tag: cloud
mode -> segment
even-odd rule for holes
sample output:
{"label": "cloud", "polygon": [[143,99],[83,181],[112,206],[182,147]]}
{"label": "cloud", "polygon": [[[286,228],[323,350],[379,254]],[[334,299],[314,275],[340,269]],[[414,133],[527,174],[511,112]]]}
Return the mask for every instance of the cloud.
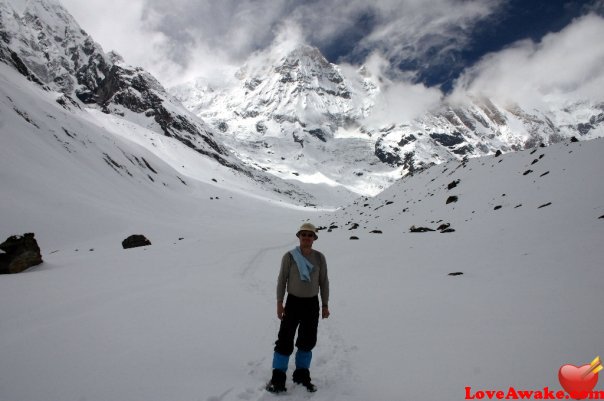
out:
{"label": "cloud", "polygon": [[179,70],[178,66],[166,59],[166,55],[172,47],[170,38],[160,31],[148,29],[145,25],[143,17],[144,12],[143,1],[131,0],[126,2],[119,0],[61,0],[61,2],[75,18],[79,25],[99,43],[106,52],[113,50],[122,55],[128,64],[144,67],[155,75],[163,78]]}
{"label": "cloud", "polygon": [[528,40],[518,42],[500,52],[487,55],[474,66],[466,71],[457,81],[452,99],[458,99],[468,94],[485,96],[504,103],[517,103],[521,106],[531,108],[540,108],[549,106],[558,107],[570,102],[588,99],[604,102],[604,40],[604,18],[591,14],[576,20],[560,32],[548,34],[538,43]]}
{"label": "cloud", "polygon": [[376,52],[371,55],[368,59],[365,66],[368,72],[374,77],[381,81],[381,86],[380,91],[375,98],[375,103],[371,114],[365,122],[369,126],[379,126],[386,121],[393,123],[406,123],[424,114],[426,111],[438,108],[442,103],[443,94],[439,89],[433,88],[429,88],[422,84],[414,84],[407,81],[392,81],[387,78],[385,72],[389,67],[388,61],[380,54]]}
{"label": "cloud", "polygon": [[[308,0],[289,1],[269,0],[225,0],[219,1],[167,0],[61,0],[76,19],[107,51],[115,48],[130,64],[142,66],[158,77],[167,87],[203,76],[211,80],[231,73],[254,55],[270,46],[292,46],[299,42],[316,46],[352,65],[371,64],[390,85],[382,94],[382,111],[387,114],[396,109],[401,110],[398,115],[415,115],[420,107],[432,107],[440,91],[415,84],[418,74],[435,66],[453,69],[456,63],[455,54],[469,45],[476,25],[500,16],[507,3],[503,0]],[[604,74],[602,18],[593,14],[576,20],[561,32],[547,35],[540,42],[524,41],[515,43],[502,51],[485,56],[475,65],[467,69],[457,81],[453,98],[478,93],[504,101],[513,101],[534,107],[548,102],[586,98],[600,98]],[[588,5],[595,14],[604,10],[604,0],[594,0]]]}
{"label": "cloud", "polygon": [[448,57],[448,49],[464,47],[473,24],[494,13],[504,0],[374,0],[302,0],[298,1],[260,0],[232,0],[210,1],[182,0],[130,0],[126,2],[118,0],[61,0],[88,32],[108,50],[115,49],[124,56],[127,62],[142,66],[159,75],[162,81],[218,70],[220,64],[232,65],[244,62],[249,55],[268,46],[274,42],[283,25],[292,24],[299,27],[306,42],[337,55],[342,56],[342,60],[359,64],[376,48],[393,66],[412,60],[421,63],[439,62],[441,57]]}
{"label": "cloud", "polygon": [[428,1],[388,1],[376,2],[372,9],[375,14],[376,27],[356,45],[355,52],[361,54],[372,49],[377,49],[384,55],[395,68],[414,69],[426,64],[437,65],[450,58],[453,51],[463,49],[470,40],[473,27],[479,22],[493,15],[501,6],[502,1],[496,0],[470,1],[430,0]]}

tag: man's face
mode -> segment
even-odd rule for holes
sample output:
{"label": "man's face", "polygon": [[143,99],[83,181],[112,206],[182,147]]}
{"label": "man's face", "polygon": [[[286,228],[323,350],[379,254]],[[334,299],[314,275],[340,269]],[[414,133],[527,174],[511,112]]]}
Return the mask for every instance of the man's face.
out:
{"label": "man's face", "polygon": [[311,247],[315,239],[314,237],[315,235],[313,232],[309,231],[302,231],[299,233],[300,247]]}

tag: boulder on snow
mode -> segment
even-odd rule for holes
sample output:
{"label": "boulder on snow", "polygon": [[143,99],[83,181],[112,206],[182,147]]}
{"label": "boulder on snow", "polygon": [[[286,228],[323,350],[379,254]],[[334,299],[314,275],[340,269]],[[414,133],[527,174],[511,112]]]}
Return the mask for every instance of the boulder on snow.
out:
{"label": "boulder on snow", "polygon": [[435,230],[425,227],[417,227],[414,225],[413,224],[410,228],[410,232],[413,233],[421,233],[426,232],[435,231]]}
{"label": "boulder on snow", "polygon": [[447,204],[454,203],[458,201],[458,196],[451,196],[447,198],[446,203]]}
{"label": "boulder on snow", "polygon": [[138,234],[140,235],[132,235],[122,241],[122,245],[123,249],[127,249],[132,248],[146,246],[151,245],[151,242],[143,235]]}
{"label": "boulder on snow", "polygon": [[463,275],[463,272],[452,272],[447,275],[451,276],[456,276]]}
{"label": "boulder on snow", "polygon": [[457,186],[460,182],[460,180],[458,179],[456,180],[455,180],[448,184],[447,188],[449,189],[447,190],[450,190],[456,187],[457,187]]}
{"label": "boulder on snow", "polygon": [[6,253],[0,253],[0,274],[9,274],[21,272],[33,266],[39,265],[43,262],[39,247],[33,233],[27,233],[22,236],[12,236],[0,245],[0,249]]}

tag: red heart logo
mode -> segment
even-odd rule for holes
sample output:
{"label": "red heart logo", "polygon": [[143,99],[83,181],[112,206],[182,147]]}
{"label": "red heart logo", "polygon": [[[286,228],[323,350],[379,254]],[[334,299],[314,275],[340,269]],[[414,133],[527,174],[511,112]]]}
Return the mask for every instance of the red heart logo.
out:
{"label": "red heart logo", "polygon": [[578,367],[568,364],[562,366],[558,372],[558,376],[560,383],[566,392],[569,393],[572,398],[577,399],[587,398],[597,383],[599,374],[590,372],[592,366],[588,364]]}

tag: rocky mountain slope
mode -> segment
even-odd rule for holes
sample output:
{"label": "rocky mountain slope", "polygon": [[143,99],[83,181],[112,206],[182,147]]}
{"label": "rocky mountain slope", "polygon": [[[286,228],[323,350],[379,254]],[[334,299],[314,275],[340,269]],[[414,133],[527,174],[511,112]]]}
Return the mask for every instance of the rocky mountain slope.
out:
{"label": "rocky mountain slope", "polygon": [[107,113],[122,115],[130,114],[149,128],[187,143],[203,154],[210,155],[225,164],[229,164],[226,151],[213,138],[212,129],[193,117],[167,94],[159,82],[144,70],[125,64],[119,55],[112,53],[106,54],[98,43],[82,29],[64,7],[57,0],[30,0],[21,16],[12,8],[7,0],[1,0],[0,5],[0,30],[4,48],[9,50],[12,60],[17,59],[49,89],[64,94],[63,103],[74,105],[76,99],[86,105],[97,106]]}
{"label": "rocky mountain slope", "polygon": [[[498,105],[489,99],[475,98],[456,103],[446,100],[439,106],[421,116],[402,122],[397,114],[404,114],[405,110],[388,105],[390,88],[394,83],[370,73],[368,68],[354,69],[329,63],[317,49],[308,46],[286,47],[276,46],[253,56],[235,75],[229,84],[220,86],[200,80],[170,90],[186,106],[218,129],[227,145],[246,161],[281,177],[309,181],[323,181],[342,185],[361,194],[374,195],[402,176],[431,165],[447,161],[526,149],[542,144],[548,145],[575,136],[581,139],[590,139],[604,135],[604,104],[580,103],[570,104],[561,109],[543,111],[522,109],[516,105]],[[375,117],[383,107],[394,108],[394,114],[380,115],[379,122]],[[400,92],[400,96],[413,97],[412,93]]]}
{"label": "rocky mountain slope", "polygon": [[604,190],[598,172],[602,168],[601,153],[604,147],[604,138],[589,141],[578,141],[566,140],[550,146],[541,146],[508,154],[447,162],[403,178],[375,197],[362,197],[334,213],[324,217],[323,230],[343,233],[359,238],[366,238],[375,234],[392,233],[403,235],[426,235],[431,238],[436,235],[474,232],[478,227],[511,230],[511,226],[554,226],[563,232],[565,226],[572,225],[596,227],[600,224],[597,220],[604,219],[604,205],[597,198]]}
{"label": "rocky mountain slope", "polygon": [[[0,60],[16,69],[34,84],[49,92],[58,93],[56,101],[67,111],[77,113],[81,110],[96,110],[161,136],[173,138],[199,154],[203,158],[209,158],[268,189],[289,196],[293,201],[308,204],[318,204],[317,198],[292,183],[285,183],[266,173],[242,162],[223,145],[215,129],[187,110],[150,74],[143,69],[126,64],[120,56],[112,52],[106,53],[78,24],[64,7],[57,0],[30,0],[22,14],[17,13],[8,0],[0,0]],[[351,196],[343,192],[343,197],[348,200]]]}

